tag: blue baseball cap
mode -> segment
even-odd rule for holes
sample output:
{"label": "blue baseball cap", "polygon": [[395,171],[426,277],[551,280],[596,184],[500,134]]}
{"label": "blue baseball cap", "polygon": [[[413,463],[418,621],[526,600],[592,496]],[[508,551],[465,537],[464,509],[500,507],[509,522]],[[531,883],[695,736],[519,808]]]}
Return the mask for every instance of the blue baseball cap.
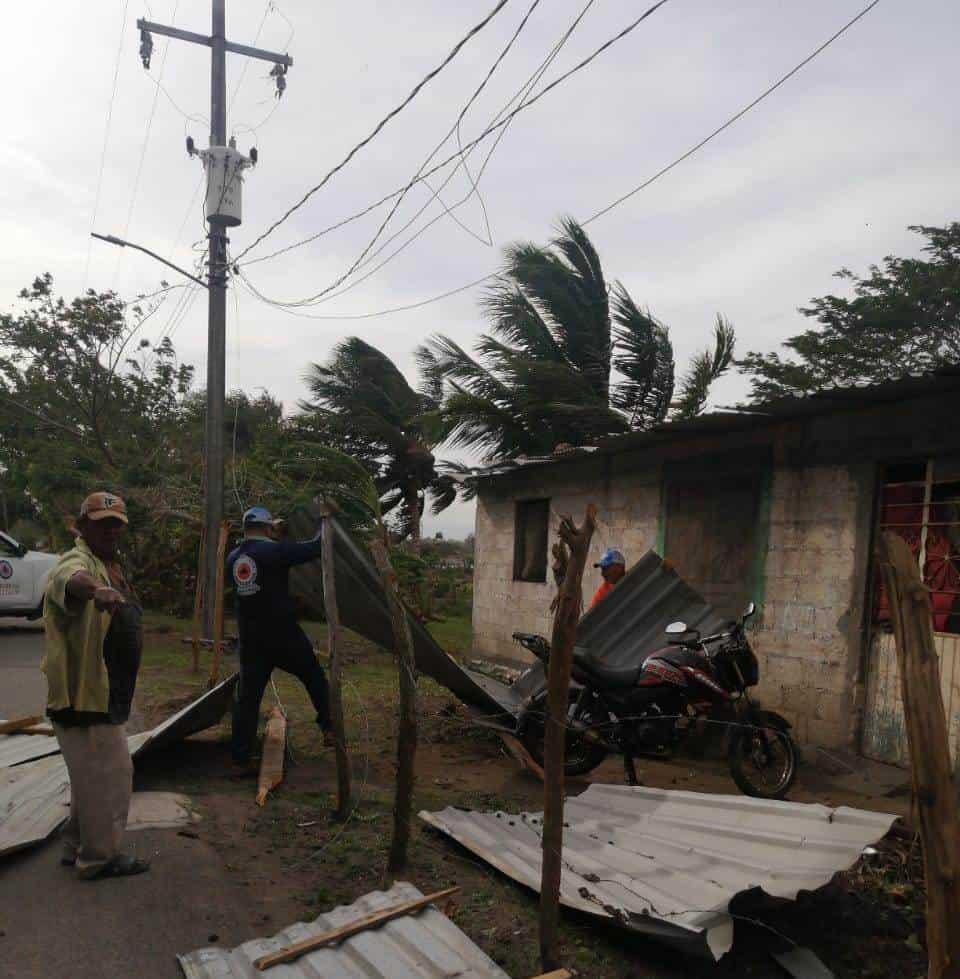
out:
{"label": "blue baseball cap", "polygon": [[252,524],[273,524],[272,514],[264,507],[255,506],[246,510],[242,519],[244,528]]}
{"label": "blue baseball cap", "polygon": [[603,554],[598,562],[593,565],[597,568],[606,568],[613,565],[621,565],[625,566],[626,563],[624,555],[619,550],[612,548],[608,548]]}

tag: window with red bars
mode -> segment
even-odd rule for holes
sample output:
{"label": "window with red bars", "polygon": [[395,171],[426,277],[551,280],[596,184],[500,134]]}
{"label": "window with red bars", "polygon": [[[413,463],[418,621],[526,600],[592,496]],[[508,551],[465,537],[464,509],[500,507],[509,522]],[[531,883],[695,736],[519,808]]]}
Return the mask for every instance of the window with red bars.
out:
{"label": "window with red bars", "polygon": [[[960,634],[960,456],[889,465],[885,467],[881,493],[878,530],[895,532],[906,540],[917,559],[924,582],[930,590],[935,632]],[[878,572],[875,583],[874,622],[889,625],[889,609],[887,596]]]}

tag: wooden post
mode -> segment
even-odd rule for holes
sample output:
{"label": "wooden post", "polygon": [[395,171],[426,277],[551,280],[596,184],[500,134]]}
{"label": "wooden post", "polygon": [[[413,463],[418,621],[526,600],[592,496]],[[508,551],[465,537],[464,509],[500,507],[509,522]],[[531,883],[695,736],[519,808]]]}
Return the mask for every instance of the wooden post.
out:
{"label": "wooden post", "polygon": [[401,599],[396,573],[392,567],[384,538],[375,535],[369,546],[381,579],[389,609],[399,672],[399,723],[397,749],[397,771],[395,795],[393,835],[389,852],[386,873],[387,881],[406,868],[407,862],[415,777],[415,759],[418,735],[416,710],[417,682],[413,645],[406,610]]}
{"label": "wooden post", "polygon": [[201,527],[195,593],[195,598],[193,614],[192,631],[193,673],[199,672],[199,659],[200,637],[203,602],[203,570],[205,558],[204,551],[206,544],[206,537],[205,528]]}
{"label": "wooden post", "polygon": [[545,730],[544,769],[544,811],[542,835],[542,870],[540,904],[540,934],[541,968],[547,973],[561,968],[559,957],[559,904],[562,867],[565,733],[574,642],[582,605],[582,579],[596,520],[596,507],[589,503],[582,527],[577,528],[569,516],[562,517],[559,528],[560,539],[569,549],[570,555],[563,569],[564,575],[557,598],[552,634],[548,676],[548,707]]}
{"label": "wooden post", "polygon": [[208,684],[211,689],[219,680],[223,633],[224,603],[224,567],[226,555],[226,549],[229,533],[229,525],[227,521],[223,521],[220,526],[218,535],[217,554],[216,592],[214,598],[214,614],[213,657]]}
{"label": "wooden post", "polygon": [[327,625],[329,657],[329,697],[331,724],[335,742],[338,792],[337,819],[344,820],[348,817],[352,807],[352,798],[350,761],[346,746],[342,691],[342,652],[341,631],[336,593],[335,564],[333,527],[331,521],[334,510],[330,504],[323,504],[321,523],[323,601]]}
{"label": "wooden post", "polygon": [[960,979],[960,819],[952,776],[946,719],[941,692],[937,653],[934,643],[930,597],[920,575],[918,563],[905,540],[888,531],[878,540],[878,552],[889,601],[891,620],[894,628],[915,800],[917,804],[923,848],[927,897],[926,918],[929,979]]}

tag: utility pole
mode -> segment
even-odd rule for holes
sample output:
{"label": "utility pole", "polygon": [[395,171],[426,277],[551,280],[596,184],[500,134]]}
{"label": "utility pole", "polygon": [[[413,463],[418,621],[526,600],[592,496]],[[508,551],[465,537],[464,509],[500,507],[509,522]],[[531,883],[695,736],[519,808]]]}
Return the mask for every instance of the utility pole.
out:
{"label": "utility pole", "polygon": [[[211,47],[210,148],[200,153],[207,171],[207,218],[209,226],[208,289],[208,341],[204,468],[205,474],[204,522],[208,546],[205,550],[202,572],[206,598],[203,617],[204,637],[213,637],[215,599],[218,578],[217,549],[209,544],[217,540],[224,513],[225,407],[225,336],[228,227],[240,225],[241,169],[256,163],[256,151],[252,149],[249,159],[237,153],[233,143],[228,147],[226,132],[226,52],[273,62],[278,98],[284,92],[286,71],[294,62],[289,56],[227,41],[225,31],[225,0],[212,0],[211,34],[207,36],[154,23],[141,19],[136,23],[141,33],[141,57],[145,67],[149,67],[153,33]],[[188,153],[195,156],[192,140],[187,140]]]}

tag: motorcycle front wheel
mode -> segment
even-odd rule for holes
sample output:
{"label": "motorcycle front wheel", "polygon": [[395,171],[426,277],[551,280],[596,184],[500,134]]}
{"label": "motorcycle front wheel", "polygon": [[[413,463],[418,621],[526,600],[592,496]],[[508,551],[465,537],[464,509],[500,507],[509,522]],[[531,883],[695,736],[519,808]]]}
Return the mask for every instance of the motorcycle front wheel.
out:
{"label": "motorcycle front wheel", "polygon": [[[604,747],[589,741],[568,726],[565,741],[564,771],[566,776],[578,776],[588,773],[600,765],[608,753]],[[532,706],[523,735],[523,744],[538,765],[543,766],[544,756],[546,701],[545,694]],[[576,719],[588,727],[594,722],[588,712],[583,712]],[[568,718],[573,714],[572,710],[579,697],[579,691],[571,691]]]}
{"label": "motorcycle front wheel", "polygon": [[730,741],[728,759],[732,778],[740,790],[748,796],[770,799],[784,799],[795,781],[799,759],[798,750],[789,732],[779,725],[767,720],[762,714],[753,718],[751,725],[737,728]]}

